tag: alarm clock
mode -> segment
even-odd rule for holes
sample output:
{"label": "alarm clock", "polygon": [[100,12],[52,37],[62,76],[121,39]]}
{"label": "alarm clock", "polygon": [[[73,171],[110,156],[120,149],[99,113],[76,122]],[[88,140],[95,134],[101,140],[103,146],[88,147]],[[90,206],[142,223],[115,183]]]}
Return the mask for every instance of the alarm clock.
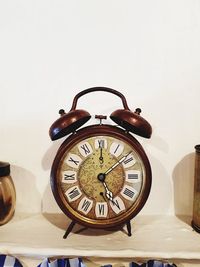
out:
{"label": "alarm clock", "polygon": [[[123,94],[116,90],[105,87],[93,87],[80,92],[74,97],[71,109],[67,114],[62,108],[59,112],[60,116],[51,126],[49,132],[50,137],[53,141],[68,135],[58,150],[52,165],[51,172],[51,186],[53,194],[58,205],[61,209],[72,221],[65,233],[63,238],[66,238],[73,228],[76,223],[80,224],[87,227],[99,229],[113,229],[127,225],[128,236],[131,236],[131,219],[136,216],[143,207],[146,202],[150,192],[152,177],[150,164],[147,156],[142,146],[135,138],[132,133],[136,134],[145,138],[150,138],[152,131],[150,124],[140,115],[141,109],[137,108],[134,113],[129,109],[126,99]],[[88,111],[81,109],[77,109],[77,102],[80,97],[89,93],[93,93],[98,91],[110,93],[120,98],[124,107],[115,111],[110,115],[110,119],[116,124],[111,125],[104,123],[107,119],[107,115],[96,115],[97,123],[92,125],[81,127],[92,117]]]}

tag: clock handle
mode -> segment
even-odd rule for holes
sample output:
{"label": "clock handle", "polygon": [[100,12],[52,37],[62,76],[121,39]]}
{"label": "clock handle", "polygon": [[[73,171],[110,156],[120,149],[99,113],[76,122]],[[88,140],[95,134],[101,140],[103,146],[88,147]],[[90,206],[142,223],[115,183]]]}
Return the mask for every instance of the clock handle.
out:
{"label": "clock handle", "polygon": [[102,91],[111,93],[116,95],[121,98],[123,105],[124,109],[126,110],[130,110],[127,104],[126,98],[125,98],[123,94],[116,90],[110,88],[104,87],[91,87],[93,88],[86,89],[78,93],[74,98],[70,112],[71,111],[76,109],[78,99],[82,96],[88,93],[99,91]]}
{"label": "clock handle", "polygon": [[111,120],[126,130],[146,138],[150,138],[152,131],[151,125],[143,118],[140,115],[141,109],[137,108],[133,113],[129,108],[126,99],[123,94],[116,90],[110,88],[104,87],[93,87],[84,90],[80,92],[74,97],[73,101],[72,106],[69,112],[67,113],[63,110],[59,111],[61,117],[54,122],[51,127],[49,131],[50,136],[52,140],[56,140],[68,134],[73,132],[87,122],[92,116],[86,111],[82,109],[76,109],[78,99],[82,96],[89,93],[93,92],[100,91],[111,93],[117,96],[121,99],[123,105],[123,109],[119,109],[112,112],[110,116]]}

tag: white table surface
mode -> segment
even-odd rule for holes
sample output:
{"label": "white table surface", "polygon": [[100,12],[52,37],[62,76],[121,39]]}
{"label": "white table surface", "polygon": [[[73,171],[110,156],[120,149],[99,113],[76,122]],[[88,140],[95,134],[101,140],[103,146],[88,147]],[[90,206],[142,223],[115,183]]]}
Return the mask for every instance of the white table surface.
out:
{"label": "white table surface", "polygon": [[178,218],[174,216],[139,216],[132,220],[132,236],[128,238],[125,227],[123,231],[109,231],[90,229],[85,229],[81,226],[77,224],[66,240],[62,237],[70,221],[63,214],[18,214],[8,223],[0,227],[0,252],[6,254],[13,255],[17,257],[30,267],[35,266],[39,263],[46,257],[81,257],[88,261],[88,265],[92,262],[93,266],[98,266],[98,260],[104,263],[112,263],[117,264],[120,262],[126,264],[137,259],[166,259],[180,264],[177,266],[200,266],[200,235],[194,231],[190,225],[191,218],[187,217]]}

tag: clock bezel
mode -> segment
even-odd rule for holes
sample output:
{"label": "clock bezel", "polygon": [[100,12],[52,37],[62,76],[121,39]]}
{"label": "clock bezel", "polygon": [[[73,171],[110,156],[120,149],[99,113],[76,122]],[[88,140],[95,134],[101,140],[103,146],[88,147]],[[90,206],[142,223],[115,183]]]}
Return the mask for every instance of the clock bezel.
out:
{"label": "clock bezel", "polygon": [[[83,128],[73,133],[63,142],[58,150],[55,158],[52,165],[51,174],[51,186],[54,197],[58,205],[61,209],[65,215],[66,215],[72,220],[87,227],[104,229],[105,228],[112,228],[117,226],[122,225],[133,218],[138,214],[145,204],[148,198],[150,192],[152,179],[151,167],[147,156],[143,148],[139,142],[131,135],[127,132],[118,127],[111,125],[92,125]],[[65,153],[78,143],[87,138],[93,137],[95,136],[110,136],[121,140],[127,143],[137,152],[141,159],[144,166],[145,172],[145,181],[142,187],[141,192],[131,208],[128,209],[128,211],[124,212],[120,215],[118,215],[114,218],[108,219],[91,219],[84,216],[79,213],[70,207],[63,195],[61,188],[59,185],[59,180],[57,176],[57,173],[59,169],[59,165],[62,158]]]}

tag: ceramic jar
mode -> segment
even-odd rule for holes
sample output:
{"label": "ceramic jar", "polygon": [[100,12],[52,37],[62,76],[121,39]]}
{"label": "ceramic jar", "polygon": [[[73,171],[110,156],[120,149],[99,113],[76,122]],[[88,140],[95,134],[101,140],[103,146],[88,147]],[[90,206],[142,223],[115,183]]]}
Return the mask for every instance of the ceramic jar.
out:
{"label": "ceramic jar", "polygon": [[6,223],[11,219],[13,215],[15,210],[16,198],[16,194],[14,184],[10,175],[10,164],[5,162],[0,162],[0,225],[2,225]]}

